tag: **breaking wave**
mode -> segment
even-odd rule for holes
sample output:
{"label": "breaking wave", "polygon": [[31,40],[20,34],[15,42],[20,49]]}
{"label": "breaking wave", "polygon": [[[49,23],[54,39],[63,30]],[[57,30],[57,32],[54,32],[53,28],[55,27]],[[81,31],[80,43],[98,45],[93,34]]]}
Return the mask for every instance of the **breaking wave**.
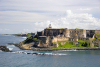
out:
{"label": "breaking wave", "polygon": [[28,37],[21,37],[26,39]]}
{"label": "breaking wave", "polygon": [[84,50],[58,50],[61,51],[86,51]]}
{"label": "breaking wave", "polygon": [[53,55],[60,56],[69,55],[67,54],[55,53],[30,53],[21,51],[18,51],[14,52],[11,53],[20,53],[25,54],[38,55],[48,55],[55,56]]}
{"label": "breaking wave", "polygon": [[13,50],[13,48],[9,48],[9,50]]}
{"label": "breaking wave", "polygon": [[3,52],[1,49],[0,52]]}
{"label": "breaking wave", "polygon": [[67,54],[55,53],[44,53],[47,55],[62,55],[60,56],[64,55],[68,55]]}
{"label": "breaking wave", "polygon": [[13,45],[12,46],[8,46],[6,47],[10,50],[13,50]]}
{"label": "breaking wave", "polygon": [[78,50],[60,50],[63,51],[80,51]]}

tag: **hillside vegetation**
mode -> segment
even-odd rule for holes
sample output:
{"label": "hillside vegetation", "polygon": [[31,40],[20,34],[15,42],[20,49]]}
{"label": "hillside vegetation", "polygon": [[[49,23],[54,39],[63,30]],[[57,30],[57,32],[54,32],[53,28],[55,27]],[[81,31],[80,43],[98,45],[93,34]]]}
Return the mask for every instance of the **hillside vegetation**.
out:
{"label": "hillside vegetation", "polygon": [[[56,49],[67,48],[89,48],[90,47],[90,43],[87,41],[79,40],[79,44],[77,45],[76,45],[71,41],[58,41],[58,45],[60,46],[56,47]],[[65,42],[65,44],[63,45],[60,44],[63,42]]]}
{"label": "hillside vegetation", "polygon": [[94,40],[99,39],[100,41],[100,33],[96,33],[96,39]]}
{"label": "hillside vegetation", "polygon": [[37,38],[33,38],[33,36],[28,37],[26,40],[23,41],[24,44],[33,42],[37,42],[39,40]]}

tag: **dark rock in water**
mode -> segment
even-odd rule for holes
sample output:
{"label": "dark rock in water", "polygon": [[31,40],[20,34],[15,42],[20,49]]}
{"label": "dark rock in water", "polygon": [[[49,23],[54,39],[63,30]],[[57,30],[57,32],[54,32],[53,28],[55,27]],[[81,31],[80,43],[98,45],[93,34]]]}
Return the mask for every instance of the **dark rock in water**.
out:
{"label": "dark rock in water", "polygon": [[8,45],[13,45],[15,43],[8,43]]}
{"label": "dark rock in water", "polygon": [[32,53],[28,53],[26,54],[30,54]]}
{"label": "dark rock in water", "polygon": [[11,51],[5,46],[0,46],[0,50],[1,50],[5,52],[13,52]]}
{"label": "dark rock in water", "polygon": [[37,55],[39,54],[37,53],[31,53]]}
{"label": "dark rock in water", "polygon": [[8,43],[8,45],[15,45],[19,43],[17,43]]}
{"label": "dark rock in water", "polygon": [[40,54],[37,53],[28,53],[26,54],[38,55]]}
{"label": "dark rock in water", "polygon": [[45,55],[45,53],[39,53],[41,54],[37,53],[28,53],[26,54],[38,55]]}
{"label": "dark rock in water", "polygon": [[[15,51],[11,51],[5,46],[0,46],[0,50],[4,51],[5,52],[13,52]],[[20,53],[27,54],[38,55],[47,55],[44,53],[28,53],[22,52]],[[19,53],[21,52],[17,52],[15,53]]]}

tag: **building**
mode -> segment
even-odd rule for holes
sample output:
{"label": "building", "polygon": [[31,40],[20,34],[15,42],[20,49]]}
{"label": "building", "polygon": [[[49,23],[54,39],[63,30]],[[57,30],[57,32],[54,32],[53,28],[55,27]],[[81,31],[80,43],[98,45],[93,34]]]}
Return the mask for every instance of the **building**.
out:
{"label": "building", "polygon": [[90,30],[78,29],[74,29],[60,28],[52,28],[51,24],[50,23],[49,28],[44,29],[43,31],[37,32],[37,36],[38,35],[40,40],[39,45],[40,46],[45,47],[52,46],[53,41],[54,42],[61,41],[69,41],[67,40],[72,41],[73,41],[73,43],[77,45],[78,44],[79,44],[78,40],[88,40],[92,39],[90,44],[93,46],[94,45],[92,41],[94,39],[92,38],[98,37],[94,34],[99,33],[100,33],[100,30]]}

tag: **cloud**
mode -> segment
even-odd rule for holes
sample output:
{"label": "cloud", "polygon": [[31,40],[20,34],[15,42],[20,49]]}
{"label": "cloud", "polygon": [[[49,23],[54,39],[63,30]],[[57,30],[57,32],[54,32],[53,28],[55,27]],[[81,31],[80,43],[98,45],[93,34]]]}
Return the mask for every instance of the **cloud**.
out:
{"label": "cloud", "polygon": [[1,1],[0,2],[0,10],[3,11],[24,11],[22,12],[26,11],[24,12],[30,12],[43,13],[44,14],[49,12],[51,15],[52,12],[55,13],[61,12],[69,9],[75,10],[76,9],[82,8],[82,10],[85,9],[89,8],[96,7],[100,6],[100,1],[98,0],[90,1],[92,0],[86,0],[88,1],[84,0],[46,0],[48,1],[44,0],[40,1],[42,0],[27,0],[29,1],[25,0],[6,0],[8,1],[3,0]]}
{"label": "cloud", "polygon": [[85,11],[83,10],[87,11],[85,10],[91,10],[93,8],[81,8],[77,10],[80,10]]}
{"label": "cloud", "polygon": [[3,30],[1,29],[0,29],[1,32]]}
{"label": "cloud", "polygon": [[28,31],[28,29],[23,29],[24,31]]}
{"label": "cloud", "polygon": [[0,11],[0,18],[1,22],[0,23],[15,23],[26,22],[26,23],[30,22],[34,22],[38,21],[39,22],[40,21],[44,21],[49,19],[47,18],[51,18],[40,14],[34,13],[25,12],[19,11]]}
{"label": "cloud", "polygon": [[3,30],[9,31],[11,29],[5,29]]}
{"label": "cloud", "polygon": [[[52,22],[51,23],[53,28],[67,28],[74,29],[72,28],[76,29],[74,28],[88,29],[100,29],[99,23],[100,25],[100,19],[96,18],[93,17],[92,14],[85,13],[81,13],[77,14],[78,13],[74,13],[70,10],[67,10],[65,16],[59,19]],[[39,22],[35,23],[39,30],[40,27],[41,28],[43,29],[44,27],[45,25],[45,27],[49,25],[50,23],[50,21],[46,22],[42,22],[38,23]]]}
{"label": "cloud", "polygon": [[56,28],[63,27],[73,28],[77,28],[90,29],[95,29],[99,27],[100,30],[99,23],[100,25],[100,19],[96,18],[93,17],[92,14],[84,13],[76,14],[78,13],[72,13],[72,11],[71,10],[67,10],[66,12],[66,16],[59,19],[54,22],[53,23],[54,27],[58,27]]}
{"label": "cloud", "polygon": [[[100,1],[97,0],[93,1],[89,0],[87,1],[81,0],[83,1],[77,0],[72,1],[74,0],[47,0],[49,1],[44,0],[40,1],[42,0],[27,0],[29,1],[25,0],[6,0],[8,1],[2,0],[0,3],[0,14],[1,12],[0,16],[3,17],[0,19],[4,20],[2,19],[6,19],[8,20],[3,22],[11,22],[10,19],[11,18],[12,18],[11,20],[18,23],[19,22],[25,21],[28,22],[35,21],[33,22],[38,22],[48,20],[52,20],[56,19],[60,17],[59,15],[60,15],[65,11],[69,9],[73,11],[74,12],[78,12],[85,11],[89,10],[90,12],[88,13],[95,13],[96,15],[97,11],[100,12],[100,8],[98,8],[94,10],[91,9],[94,7],[99,7],[100,5]],[[77,11],[77,9],[79,10],[81,11]]]}
{"label": "cloud", "polygon": [[[42,30],[47,27],[51,22],[52,26],[52,27],[59,28],[63,27],[66,28],[74,28],[79,27],[77,28],[94,29],[100,29],[99,25],[100,21],[100,1],[98,0],[92,0],[94,1],[88,0],[1,0],[0,3],[0,27],[3,29],[10,29],[9,32],[10,33],[14,32],[14,33],[26,31],[24,32],[34,32]],[[14,31],[11,32],[11,30],[12,30]],[[8,31],[6,32],[8,33]],[[27,29],[29,30],[26,30]]]}
{"label": "cloud", "polygon": [[9,31],[11,29],[0,29],[0,31]]}
{"label": "cloud", "polygon": [[96,18],[93,17],[92,14],[84,13],[74,13],[70,10],[67,10],[64,16],[54,21],[50,21],[50,20],[43,22],[37,22],[30,24],[33,26],[34,32],[43,30],[44,29],[47,27],[49,27],[50,22],[52,26],[54,28],[66,28],[73,29],[77,28],[84,29],[100,29],[99,23],[100,25],[100,19]]}

